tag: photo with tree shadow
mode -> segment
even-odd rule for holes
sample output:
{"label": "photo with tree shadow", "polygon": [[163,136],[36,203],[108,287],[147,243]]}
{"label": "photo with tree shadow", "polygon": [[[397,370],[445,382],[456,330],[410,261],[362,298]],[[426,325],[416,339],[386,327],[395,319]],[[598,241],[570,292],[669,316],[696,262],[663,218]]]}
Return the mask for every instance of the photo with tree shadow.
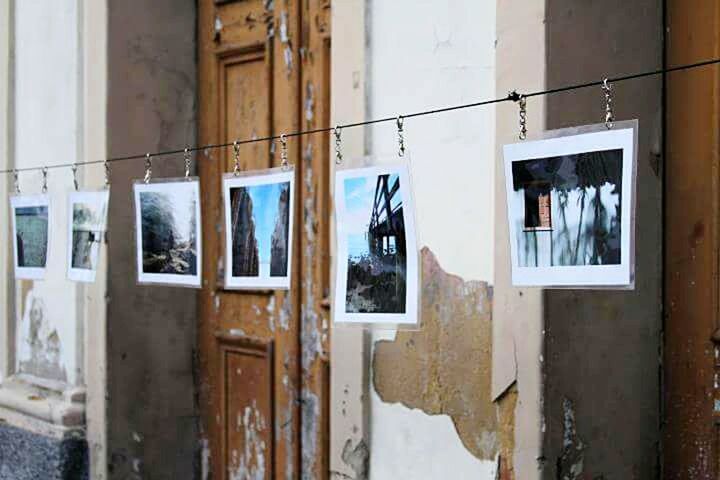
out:
{"label": "photo with tree shadow", "polygon": [[234,277],[285,277],[288,273],[290,209],[290,182],[265,184],[230,188],[232,275]]}
{"label": "photo with tree shadow", "polygon": [[396,173],[344,179],[346,215],[341,220],[348,234],[347,240],[348,248],[347,268],[346,313],[406,313],[406,293],[407,263],[406,240],[402,195],[399,177]]}
{"label": "photo with tree shadow", "polygon": [[616,265],[621,263],[621,226],[623,149],[616,149],[512,162],[512,184],[513,190],[510,194],[510,221],[515,223],[519,267]]}
{"label": "photo with tree shadow", "polygon": [[179,185],[174,188],[161,191],[146,191],[140,192],[142,251],[143,273],[190,275],[197,275],[197,243],[198,221],[196,213],[197,201],[197,185],[188,183],[187,185]]}

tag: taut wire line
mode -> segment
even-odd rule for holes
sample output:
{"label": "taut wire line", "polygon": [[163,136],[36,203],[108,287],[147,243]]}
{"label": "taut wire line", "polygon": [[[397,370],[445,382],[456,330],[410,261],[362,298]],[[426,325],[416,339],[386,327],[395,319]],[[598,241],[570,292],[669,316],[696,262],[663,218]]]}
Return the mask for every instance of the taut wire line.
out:
{"label": "taut wire line", "polygon": [[[180,148],[176,149],[149,153],[153,159],[159,157],[228,147],[259,142],[269,142],[286,138],[332,132],[336,129],[344,129],[397,121],[399,116],[395,116],[380,118],[328,127],[293,132],[250,139],[237,140],[232,142]],[[603,85],[605,80],[613,83],[702,67],[720,63],[720,57],[705,61],[621,76],[590,82],[568,85],[560,87],[521,94],[527,98],[564,92]],[[458,110],[506,102],[518,101],[521,95],[514,91],[504,97],[451,106],[400,115],[404,119],[437,114]],[[50,165],[45,166],[0,170],[0,174],[6,174],[47,169],[68,168],[75,166],[82,166],[118,162],[146,158],[146,153],[115,157],[99,160]]]}

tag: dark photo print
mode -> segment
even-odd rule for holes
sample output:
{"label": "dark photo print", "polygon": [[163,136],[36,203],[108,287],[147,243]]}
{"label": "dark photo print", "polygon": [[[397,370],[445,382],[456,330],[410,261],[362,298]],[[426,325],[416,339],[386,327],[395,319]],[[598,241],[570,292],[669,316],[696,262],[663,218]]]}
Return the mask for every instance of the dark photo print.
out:
{"label": "dark photo print", "polygon": [[288,266],[290,211],[290,182],[283,182],[230,188],[231,252],[232,256],[231,271],[233,277],[285,277],[288,273]]}
{"label": "dark photo print", "polygon": [[143,273],[182,275],[197,275],[197,251],[198,219],[196,214],[197,202],[197,183],[175,184],[172,188],[163,188],[156,191],[141,191],[139,195],[141,212],[142,266]]}
{"label": "dark photo print", "polygon": [[344,179],[346,217],[344,221],[348,234],[346,313],[405,313],[406,303],[407,254],[402,192],[399,176],[386,174]]}
{"label": "dark photo print", "polygon": [[23,206],[25,207],[14,207],[15,223],[17,267],[45,268],[47,260],[48,238],[48,206]]}
{"label": "dark photo print", "polygon": [[510,221],[514,222],[519,266],[526,267],[609,265],[621,264],[621,225],[623,149],[614,149],[554,157],[512,162],[512,183]]}

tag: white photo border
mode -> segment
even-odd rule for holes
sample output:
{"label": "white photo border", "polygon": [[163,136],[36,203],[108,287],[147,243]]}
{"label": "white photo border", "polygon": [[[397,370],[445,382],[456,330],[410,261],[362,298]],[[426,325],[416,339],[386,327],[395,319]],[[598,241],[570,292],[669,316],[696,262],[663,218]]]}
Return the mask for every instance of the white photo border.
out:
{"label": "white photo border", "polygon": [[[607,129],[604,124],[575,127],[558,131],[545,132],[544,138],[505,145],[503,149],[506,192],[506,204],[508,219],[511,260],[512,285],[518,287],[556,287],[633,289],[634,285],[635,186],[637,163],[637,121],[616,123],[613,129]],[[621,209],[621,262],[617,265],[528,267],[520,267],[516,242],[517,226],[511,221],[512,207],[511,193],[513,188],[512,167],[513,162],[616,149],[622,149],[622,189],[623,193]]]}
{"label": "white photo border", "polygon": [[[168,178],[153,180],[147,183],[142,179],[133,181],[133,193],[135,209],[135,234],[137,283],[141,285],[159,285],[202,288],[202,265],[203,261],[202,238],[202,226],[200,184],[199,177],[181,177],[179,178]],[[196,206],[196,238],[197,248],[196,257],[197,267],[195,275],[143,273],[142,244],[142,221],[141,214],[140,193],[148,191],[160,191],[172,188],[179,185],[191,185],[195,186]]]}
{"label": "white photo border", "polygon": [[[94,282],[96,278],[97,268],[97,263],[101,255],[102,247],[98,251],[94,269],[86,269],[74,268],[72,263],[73,235],[74,231],[73,226],[73,208],[74,204],[83,202],[83,200],[94,203],[92,205],[104,204],[104,216],[101,221],[101,231],[104,236],[106,230],[109,204],[109,199],[110,191],[107,189],[103,190],[95,190],[71,191],[68,195],[68,221],[67,252],[66,256],[67,264],[67,278],[72,281],[88,283]],[[104,237],[101,240],[101,245],[104,244]]]}
{"label": "white photo border", "polygon": [[[13,195],[10,197],[13,244],[13,261],[15,277],[17,279],[44,280],[46,272],[51,250],[52,228],[52,208],[50,196],[47,194],[39,194],[37,195]],[[48,225],[46,251],[46,261],[44,267],[22,267],[18,265],[17,236],[16,214],[15,209],[25,207],[43,207],[47,207],[48,217]]]}
{"label": "white photo border", "polygon": [[[335,265],[335,280],[333,322],[339,325],[374,325],[380,327],[399,326],[412,328],[419,325],[420,280],[418,242],[415,220],[415,207],[409,168],[407,164],[389,164],[368,167],[337,170],[335,174],[334,202],[335,208],[335,223],[337,254]],[[345,194],[345,179],[384,175],[386,174],[397,174],[399,179],[403,204],[403,214],[405,226],[407,262],[406,269],[406,298],[405,313],[358,313],[346,311],[347,276],[347,266],[348,246],[346,230],[343,220],[346,213]]]}
{"label": "white photo border", "polygon": [[[230,290],[290,290],[292,275],[295,209],[295,170],[293,166],[241,172],[237,175],[231,173],[224,175],[222,183],[225,227],[224,239],[225,243],[224,280],[224,288]],[[288,253],[287,275],[280,277],[264,277],[232,276],[232,262],[233,258],[232,247],[231,207],[230,190],[234,188],[284,183],[289,183],[289,199]]]}

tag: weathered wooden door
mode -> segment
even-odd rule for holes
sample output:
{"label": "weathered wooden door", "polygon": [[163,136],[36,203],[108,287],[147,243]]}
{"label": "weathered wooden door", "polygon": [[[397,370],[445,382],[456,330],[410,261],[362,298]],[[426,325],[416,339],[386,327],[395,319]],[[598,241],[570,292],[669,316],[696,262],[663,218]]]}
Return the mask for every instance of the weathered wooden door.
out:
{"label": "weathered wooden door", "polygon": [[[200,304],[198,387],[205,447],[203,464],[211,479],[323,479],[328,475],[328,352],[329,236],[329,138],[321,134],[288,139],[289,162],[296,167],[295,235],[292,288],[289,292],[257,291],[248,292],[226,291],[221,287],[224,252],[221,180],[223,172],[232,171],[232,149],[208,149],[198,157],[202,188],[204,241],[204,283]],[[212,144],[327,126],[329,120],[330,0],[199,0],[198,30],[199,42],[199,144]],[[244,170],[269,168],[280,164],[279,148],[272,148],[269,141],[241,146],[240,163]]]}
{"label": "weathered wooden door", "polygon": [[[720,479],[720,193],[720,68],[714,65],[670,74],[667,79],[665,198],[665,285],[664,420],[663,451],[664,479]],[[718,58],[720,51],[720,3],[716,0],[667,0],[667,62],[669,67]]]}

